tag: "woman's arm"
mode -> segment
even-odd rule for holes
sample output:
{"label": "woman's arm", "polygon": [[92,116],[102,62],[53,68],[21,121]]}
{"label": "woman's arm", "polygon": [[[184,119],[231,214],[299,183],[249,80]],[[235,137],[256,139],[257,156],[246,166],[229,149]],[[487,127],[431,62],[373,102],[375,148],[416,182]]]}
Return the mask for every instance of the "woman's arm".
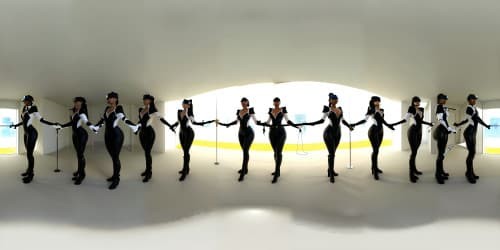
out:
{"label": "woman's arm", "polygon": [[188,116],[188,118],[194,126],[195,125],[201,126],[215,122],[215,120],[211,120],[202,122],[197,122],[194,118],[194,116]]}
{"label": "woman's arm", "polygon": [[20,123],[10,125],[9,128],[14,128],[15,129],[23,124],[21,123],[23,122],[18,122]]}
{"label": "woman's arm", "polygon": [[435,125],[431,122],[423,121],[421,122],[424,124],[432,127],[433,126]]}
{"label": "woman's arm", "polygon": [[115,109],[116,116],[117,118],[122,120],[134,133],[136,133],[138,132],[140,127],[141,127],[139,123],[139,125],[135,124],[127,118],[125,114],[122,106],[117,106],[116,111]]}
{"label": "woman's arm", "polygon": [[271,118],[270,116],[266,122],[257,121],[257,125],[263,126],[266,127],[270,127],[271,119]]}
{"label": "woman's arm", "polygon": [[57,125],[57,123],[48,121],[44,119],[38,111],[36,107],[32,107],[32,109],[34,109],[30,114],[33,118],[37,119],[41,122],[40,123],[51,126]]}
{"label": "woman's arm", "polygon": [[70,121],[64,124],[60,124],[61,128],[65,128],[71,126],[72,125],[72,121],[70,119]]}
{"label": "woman's arm", "polygon": [[351,124],[349,125],[354,128],[356,126],[366,123],[367,121],[371,116],[372,115],[366,115],[366,117],[362,120],[358,121],[357,123]]}
{"label": "woman's arm", "polygon": [[238,120],[235,120],[229,123],[224,123],[218,122],[219,125],[229,127],[233,125],[236,125],[238,122]]}
{"label": "woman's arm", "polygon": [[465,119],[457,123],[452,124],[456,127],[459,127],[465,124],[470,121],[472,121],[472,117],[474,113],[474,110],[469,106],[468,106],[465,113]]}
{"label": "woman's arm", "polygon": [[392,124],[387,123],[387,122],[383,117],[382,119],[382,123],[387,127],[392,130],[396,130],[395,129]]}

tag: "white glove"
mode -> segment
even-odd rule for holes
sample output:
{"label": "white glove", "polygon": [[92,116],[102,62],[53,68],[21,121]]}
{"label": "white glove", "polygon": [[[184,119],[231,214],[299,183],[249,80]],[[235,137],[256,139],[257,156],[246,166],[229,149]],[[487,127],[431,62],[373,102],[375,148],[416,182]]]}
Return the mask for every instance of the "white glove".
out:
{"label": "white glove", "polygon": [[133,133],[137,133],[138,131],[141,127],[141,126],[139,123],[138,125],[130,126],[128,126],[132,129]]}
{"label": "white glove", "polygon": [[99,130],[100,127],[94,125],[90,125],[89,127],[93,132],[97,134]]}
{"label": "white glove", "polygon": [[456,133],[456,129],[450,126],[448,127],[448,131],[452,133]]}

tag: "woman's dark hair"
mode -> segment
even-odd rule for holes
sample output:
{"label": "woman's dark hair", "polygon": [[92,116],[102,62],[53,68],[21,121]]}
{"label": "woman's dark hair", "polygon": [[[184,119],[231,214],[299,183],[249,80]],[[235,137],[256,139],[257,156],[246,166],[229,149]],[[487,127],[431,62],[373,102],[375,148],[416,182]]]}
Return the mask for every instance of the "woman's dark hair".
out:
{"label": "woman's dark hair", "polygon": [[[84,97],[75,97],[73,101],[74,102],[81,102],[81,107],[79,112],[84,114],[88,116],[88,112],[86,100]],[[74,111],[75,113],[76,109],[74,106],[72,109],[73,113]]]}
{"label": "woman's dark hair", "polygon": [[275,97],[273,100],[273,102],[280,102],[281,101],[279,97]]}
{"label": "woman's dark hair", "polygon": [[107,100],[111,98],[115,98],[117,100],[116,103],[117,105],[119,102],[119,98],[118,93],[111,91],[113,92],[108,93],[106,96],[106,98]]}
{"label": "woman's dark hair", "polygon": [[193,107],[192,99],[184,99],[182,103],[184,104],[188,104],[189,105],[188,112],[188,116],[194,116]]}
{"label": "woman's dark hair", "polygon": [[[329,93],[328,96],[329,96],[329,100],[338,100],[338,96],[332,93]],[[331,107],[331,105],[333,104],[329,103],[329,107]]]}
{"label": "woman's dark hair", "polygon": [[415,104],[413,103],[417,102],[421,102],[421,100],[418,96],[414,96],[412,99],[411,106],[415,106]]}
{"label": "woman's dark hair", "polygon": [[157,111],[156,105],[155,104],[155,100],[154,96],[147,94],[146,93],[143,97],[143,100],[150,100],[150,112],[154,112]]}
{"label": "woman's dark hair", "polygon": [[243,97],[240,102],[247,102],[248,104],[249,107],[250,105],[250,104],[249,100],[245,97]]}
{"label": "woman's dark hair", "polygon": [[372,96],[370,101],[369,103],[369,107],[371,110],[375,110],[375,102],[380,102],[381,100],[381,98],[377,96]]}

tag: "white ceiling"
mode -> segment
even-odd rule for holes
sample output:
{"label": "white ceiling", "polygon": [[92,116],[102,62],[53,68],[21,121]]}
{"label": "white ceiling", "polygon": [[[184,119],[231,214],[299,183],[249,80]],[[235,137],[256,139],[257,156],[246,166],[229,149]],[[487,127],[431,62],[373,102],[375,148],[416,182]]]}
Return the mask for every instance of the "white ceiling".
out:
{"label": "white ceiling", "polygon": [[177,99],[221,87],[258,82],[309,81],[335,82],[366,89],[397,99],[407,99],[414,95],[433,98],[440,91],[448,93],[455,102],[461,102],[468,92],[475,92],[483,99],[500,99],[500,1],[494,0],[463,1],[449,0],[240,0],[0,0],[0,98],[17,99],[26,93],[68,103],[74,95],[85,95],[92,101],[101,101],[109,90],[117,90],[127,102],[136,101],[147,91],[164,100]]}

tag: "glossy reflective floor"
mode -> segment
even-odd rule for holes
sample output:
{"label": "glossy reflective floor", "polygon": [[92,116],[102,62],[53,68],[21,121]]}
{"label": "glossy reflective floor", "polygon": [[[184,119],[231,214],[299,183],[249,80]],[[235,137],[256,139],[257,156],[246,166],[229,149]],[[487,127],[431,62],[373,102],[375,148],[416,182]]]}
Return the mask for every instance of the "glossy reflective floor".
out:
{"label": "glossy reflective floor", "polygon": [[151,183],[143,184],[139,177],[144,161],[140,148],[122,152],[122,183],[116,191],[108,191],[105,180],[111,173],[111,162],[103,147],[95,146],[87,149],[88,177],[82,186],[74,186],[70,179],[76,162],[72,148],[61,151],[60,164],[63,172],[58,174],[52,172],[55,166],[55,155],[37,156],[36,175],[34,182],[29,185],[21,184],[19,174],[25,167],[25,156],[0,157],[0,249],[104,249],[307,249],[498,249],[500,242],[500,158],[493,156],[478,156],[476,161],[477,173],[482,177],[477,185],[468,184],[464,177],[465,149],[457,148],[450,152],[445,164],[452,178],[446,185],[437,185],[433,178],[434,156],[422,152],[418,160],[419,168],[425,172],[419,184],[410,184],[407,177],[407,152],[394,152],[382,148],[380,164],[385,173],[378,183],[372,179],[369,170],[369,150],[354,151],[354,170],[347,170],[348,151],[338,151],[337,169],[340,174],[335,184],[330,184],[326,176],[326,152],[316,152],[303,156],[292,153],[285,153],[281,180],[278,184],[271,185],[272,153],[251,152],[250,172],[244,183],[238,183],[236,170],[240,167],[241,155],[239,151],[222,151],[219,158],[220,164],[215,167],[213,149],[193,148],[191,174],[183,184],[177,181],[182,155],[179,149],[154,156],[154,176]]}

